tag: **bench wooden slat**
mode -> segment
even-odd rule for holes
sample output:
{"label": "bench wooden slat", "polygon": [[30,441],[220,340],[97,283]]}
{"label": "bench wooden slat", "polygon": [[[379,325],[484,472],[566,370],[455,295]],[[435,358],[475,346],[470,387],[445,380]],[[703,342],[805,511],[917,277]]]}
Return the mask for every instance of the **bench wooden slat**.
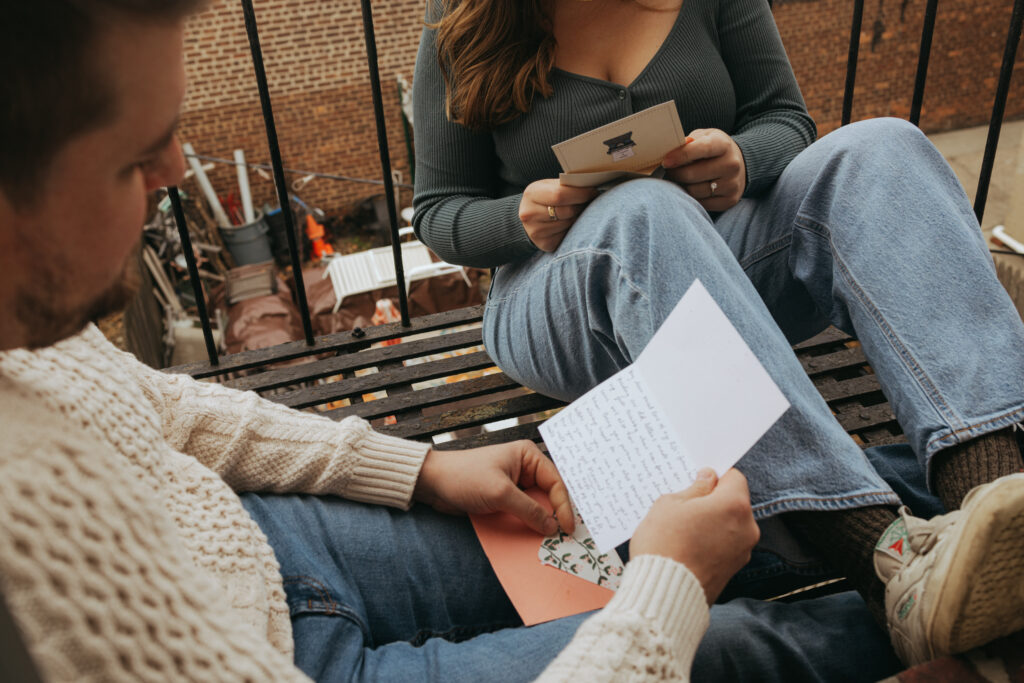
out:
{"label": "bench wooden slat", "polygon": [[438,415],[414,418],[397,424],[380,426],[379,430],[385,433],[406,438],[420,438],[499,421],[513,417],[518,417],[548,410],[564,405],[562,401],[534,393],[501,400],[467,409],[444,412]]}
{"label": "bench wooden slat", "polygon": [[482,344],[482,329],[476,328],[430,338],[414,340],[395,345],[376,348],[320,360],[302,365],[276,369],[227,381],[224,385],[243,390],[262,391],[287,386],[375,366],[388,362],[403,361],[418,357],[442,353]]}
{"label": "bench wooden slat", "polygon": [[374,419],[390,415],[400,416],[412,410],[427,408],[466,399],[474,398],[521,387],[520,385],[503,373],[496,373],[476,378],[468,379],[437,387],[432,387],[388,397],[355,405],[339,408],[321,413],[331,418],[340,420],[351,415],[356,415],[365,419]]}
{"label": "bench wooden slat", "polygon": [[794,351],[801,352],[812,350],[818,347],[825,346],[832,346],[848,342],[853,341],[853,338],[835,327],[829,327],[828,329],[803,342],[797,344],[793,346]]}
{"label": "bench wooden slat", "polygon": [[798,356],[806,373],[812,377],[828,372],[865,365],[867,361],[862,349],[858,347],[848,348],[838,351],[817,356]]}
{"label": "bench wooden slat", "polygon": [[415,365],[405,366],[388,371],[374,373],[356,377],[349,377],[337,382],[331,382],[268,397],[272,401],[296,408],[308,407],[367,393],[388,389],[395,386],[445,377],[471,371],[494,367],[494,363],[485,352],[474,352],[463,355]]}
{"label": "bench wooden slat", "polygon": [[465,308],[413,318],[409,327],[403,327],[400,322],[364,328],[361,335],[350,331],[316,337],[312,347],[301,341],[293,341],[267,348],[241,352],[222,357],[216,367],[205,361],[186,364],[165,369],[166,372],[188,374],[197,379],[218,376],[232,372],[260,367],[288,360],[329,352],[339,352],[348,353],[360,351],[375,342],[477,322],[482,319],[483,304]]}
{"label": "bench wooden slat", "polygon": [[876,396],[881,393],[881,387],[876,376],[872,374],[868,374],[840,381],[830,377],[823,381],[815,382],[815,386],[827,403],[832,404],[839,401]]}
{"label": "bench wooden slat", "polygon": [[546,448],[541,439],[538,428],[543,422],[535,421],[490,432],[484,432],[480,434],[437,444],[433,446],[439,450],[463,449],[474,448],[525,439],[537,442],[541,449],[546,452]]}
{"label": "bench wooden slat", "polygon": [[847,432],[854,432],[885,424],[895,423],[896,419],[888,404],[878,404],[880,405],[852,407],[837,413],[836,418]]}

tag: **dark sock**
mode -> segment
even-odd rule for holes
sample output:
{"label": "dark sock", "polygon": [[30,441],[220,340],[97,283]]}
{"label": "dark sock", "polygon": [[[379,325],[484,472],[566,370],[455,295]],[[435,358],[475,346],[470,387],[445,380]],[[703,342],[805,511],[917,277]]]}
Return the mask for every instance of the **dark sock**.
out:
{"label": "dark sock", "polygon": [[791,528],[808,540],[835,569],[845,576],[864,599],[872,615],[883,629],[887,631],[884,595],[885,586],[874,570],[873,554],[876,543],[888,527],[898,516],[894,507],[878,505],[847,510],[822,512],[816,511],[786,513],[785,518]]}
{"label": "dark sock", "polygon": [[951,511],[959,508],[965,495],[975,487],[989,482],[1008,474],[1024,471],[1024,464],[1013,427],[1009,427],[942,450],[934,456],[932,467],[932,480],[934,490],[946,508]]}

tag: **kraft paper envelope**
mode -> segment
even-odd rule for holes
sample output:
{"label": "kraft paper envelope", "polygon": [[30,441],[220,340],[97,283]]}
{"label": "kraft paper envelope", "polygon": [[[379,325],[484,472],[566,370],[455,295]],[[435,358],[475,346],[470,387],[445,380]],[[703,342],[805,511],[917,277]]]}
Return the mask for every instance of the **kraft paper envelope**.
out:
{"label": "kraft paper envelope", "polygon": [[597,186],[619,179],[649,176],[660,167],[661,161],[668,152],[685,144],[685,137],[674,101],[668,101],[557,144],[552,148],[563,170],[559,177],[561,184],[585,187]]}
{"label": "kraft paper envelope", "polygon": [[[542,563],[538,558],[538,549],[545,537],[533,531],[518,519],[506,512],[484,515],[471,515],[470,518],[482,546],[498,578],[525,625],[531,625],[604,607],[614,594],[611,590]],[[545,492],[533,487],[526,492],[550,511],[551,507]]]}

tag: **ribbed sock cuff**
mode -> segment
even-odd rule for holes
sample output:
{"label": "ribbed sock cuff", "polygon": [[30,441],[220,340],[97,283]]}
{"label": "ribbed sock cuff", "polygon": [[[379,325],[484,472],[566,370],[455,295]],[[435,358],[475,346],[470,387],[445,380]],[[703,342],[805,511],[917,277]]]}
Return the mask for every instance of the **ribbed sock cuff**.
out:
{"label": "ribbed sock cuff", "polygon": [[998,431],[989,433],[943,450],[936,454],[932,468],[934,490],[949,512],[958,509],[967,493],[972,489],[1006,475],[1024,471],[1024,463],[1013,426]]}

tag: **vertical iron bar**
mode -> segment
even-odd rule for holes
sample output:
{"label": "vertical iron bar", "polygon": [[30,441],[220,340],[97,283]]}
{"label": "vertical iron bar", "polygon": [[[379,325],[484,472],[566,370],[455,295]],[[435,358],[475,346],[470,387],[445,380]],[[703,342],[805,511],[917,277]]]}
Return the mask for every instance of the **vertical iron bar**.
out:
{"label": "vertical iron bar", "polygon": [[1015,0],[1005,47],[1002,65],[993,108],[974,207],[977,220],[981,224],[984,213],[998,143],[1017,50],[1021,36],[1024,19],[1024,0]]}
{"label": "vertical iron bar", "polygon": [[925,13],[919,52],[919,57],[909,121],[915,125],[919,125],[921,111],[929,61],[932,40],[937,11],[937,0],[928,0]]}
{"label": "vertical iron bar", "polygon": [[268,87],[252,0],[241,0],[259,93],[276,189],[283,217],[292,266],[293,276],[306,342],[310,346],[314,346],[314,340],[303,275],[301,258],[295,233],[294,219],[287,189]]}
{"label": "vertical iron bar", "polygon": [[845,88],[842,113],[841,125],[846,126],[851,119],[854,90],[859,50],[859,45],[863,14],[864,0],[855,0],[850,37]]}
{"label": "vertical iron bar", "polygon": [[211,324],[205,302],[205,296],[200,278],[187,224],[177,186],[168,186],[167,189],[180,238],[183,252],[196,301],[197,308],[203,331],[208,357],[212,366],[218,365],[218,353],[213,337]]}
{"label": "vertical iron bar", "polygon": [[393,253],[399,297],[399,304],[402,326],[410,326],[403,260],[398,232],[398,218],[394,200],[394,191],[381,87],[378,68],[378,61],[372,12],[369,0],[361,0],[361,6],[367,55],[375,115],[379,151],[385,189],[385,198],[388,211],[391,232]]}

